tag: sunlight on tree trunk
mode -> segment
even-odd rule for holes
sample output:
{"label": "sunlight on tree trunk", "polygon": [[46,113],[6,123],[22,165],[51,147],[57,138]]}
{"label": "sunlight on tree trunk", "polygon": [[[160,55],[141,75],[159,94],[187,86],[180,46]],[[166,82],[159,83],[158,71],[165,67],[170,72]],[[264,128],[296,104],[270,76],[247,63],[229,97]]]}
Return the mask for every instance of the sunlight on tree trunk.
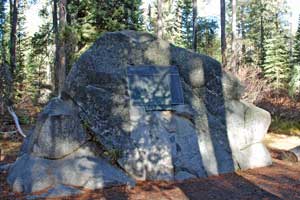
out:
{"label": "sunlight on tree trunk", "polygon": [[226,67],[227,62],[226,59],[226,35],[225,30],[226,18],[225,13],[226,15],[225,11],[226,13],[225,5],[226,7],[225,2],[225,0],[220,0],[220,10],[221,26],[221,49],[222,59],[222,63],[223,67]]}
{"label": "sunlight on tree trunk", "polygon": [[197,21],[197,14],[198,16],[197,9],[197,0],[193,0],[193,23],[192,21],[193,25],[193,48],[194,52],[197,52],[197,24],[195,23],[197,23],[196,19]]}
{"label": "sunlight on tree trunk", "polygon": [[[66,11],[67,5],[67,1],[65,0],[60,0],[57,2],[57,0],[54,0],[53,11],[53,25],[55,33],[55,43],[56,47],[55,58],[55,92],[59,97],[61,94],[62,90],[65,79],[66,73],[66,62],[65,41],[65,32],[67,9]],[[57,20],[57,4],[58,2],[59,8],[58,20]],[[58,26],[56,22],[59,21],[59,22]]]}
{"label": "sunlight on tree trunk", "polygon": [[237,61],[237,50],[238,50],[236,41],[237,37],[237,6],[237,2],[236,0],[232,0],[232,54],[233,52],[232,59],[232,63],[231,61],[232,66],[230,66],[235,74],[238,70]]}
{"label": "sunlight on tree trunk", "polygon": [[162,21],[163,15],[163,3],[162,1],[164,0],[157,0],[157,37],[159,38],[163,38],[163,19]]}

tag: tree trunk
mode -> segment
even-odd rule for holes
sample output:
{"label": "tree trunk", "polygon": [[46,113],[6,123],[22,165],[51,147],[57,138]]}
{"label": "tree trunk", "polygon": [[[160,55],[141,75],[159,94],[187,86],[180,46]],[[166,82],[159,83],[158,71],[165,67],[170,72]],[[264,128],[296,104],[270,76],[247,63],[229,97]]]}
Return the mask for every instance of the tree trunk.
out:
{"label": "tree trunk", "polygon": [[11,25],[10,42],[10,59],[11,73],[14,78],[14,73],[16,69],[16,36],[18,17],[18,6],[19,0],[14,0],[12,3],[12,0],[10,0],[11,21]]}
{"label": "tree trunk", "polygon": [[263,66],[264,62],[264,26],[263,19],[264,21],[263,16],[261,12],[260,23],[260,46],[259,65],[262,66]]}
{"label": "tree trunk", "polygon": [[162,1],[164,0],[157,0],[157,37],[159,38],[163,38],[163,19],[162,21],[163,15],[163,10],[162,12],[163,7],[163,3]]}
{"label": "tree trunk", "polygon": [[58,22],[59,20],[59,26],[57,26],[57,0],[54,0],[53,17],[53,23],[55,34],[55,43],[56,47],[55,58],[55,92],[59,97],[61,94],[62,90],[65,79],[66,73],[66,59],[65,44],[65,40],[64,35],[66,23],[67,12],[66,7],[67,9],[67,0],[59,0],[59,17]]}
{"label": "tree trunk", "polygon": [[58,0],[53,0],[53,9],[52,14],[53,26],[53,30],[55,37],[55,53],[54,66],[52,72],[52,78],[53,90],[55,95],[58,95],[58,79],[57,72],[56,72],[58,68],[59,62],[59,55],[58,46],[59,40],[58,23],[58,16],[57,18],[58,13],[57,8],[57,4]]}
{"label": "tree trunk", "polygon": [[245,7],[243,4],[241,7],[241,29],[242,45],[242,63],[246,62],[245,61],[246,52],[245,39],[246,34],[245,29]]}
{"label": "tree trunk", "polygon": [[60,34],[59,41],[59,69],[57,70],[59,79],[58,92],[59,96],[60,96],[62,91],[65,80],[66,74],[66,62],[65,41],[64,34],[61,34],[65,32],[66,21],[67,7],[67,0],[60,0],[59,7],[59,30]]}
{"label": "tree trunk", "polygon": [[226,12],[225,9],[225,0],[220,0],[220,8],[221,24],[221,49],[222,59],[222,63],[223,67],[226,67],[226,43],[225,26],[225,19],[226,21],[225,12]]}
{"label": "tree trunk", "polygon": [[231,65],[233,72],[237,73],[236,72],[238,71],[237,60],[237,46],[236,42],[237,36],[237,23],[236,19],[237,15],[236,11],[237,7],[236,2],[237,4],[236,0],[232,0],[232,51],[233,55],[232,56],[232,67]]}
{"label": "tree trunk", "polygon": [[259,63],[257,63],[261,66],[265,65],[264,64],[265,51],[264,50],[264,39],[265,35],[264,30],[264,20],[263,16],[264,14],[263,1],[261,0],[260,3],[260,9],[261,7],[260,14],[260,44],[259,59]]}
{"label": "tree trunk", "polygon": [[193,26],[193,43],[192,45],[194,52],[197,52],[197,26],[196,22],[198,13],[197,12],[197,0],[193,0],[193,22],[192,20]]}

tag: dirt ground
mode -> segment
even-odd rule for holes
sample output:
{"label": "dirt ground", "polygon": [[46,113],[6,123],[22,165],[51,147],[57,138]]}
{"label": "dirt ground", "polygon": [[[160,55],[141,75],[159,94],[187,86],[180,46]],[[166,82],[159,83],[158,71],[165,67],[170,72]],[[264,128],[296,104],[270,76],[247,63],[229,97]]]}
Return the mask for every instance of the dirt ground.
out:
{"label": "dirt ground", "polygon": [[[241,199],[250,200],[256,200],[260,199],[265,200],[273,199],[300,200],[300,163],[295,163],[279,160],[281,151],[272,149],[273,166],[244,171],[206,178],[202,178],[180,182],[167,182],[157,181],[139,182],[136,187],[132,189],[125,187],[114,187],[102,190],[88,191],[81,195],[61,199],[88,199],[123,200],[127,199],[140,200],[144,199],[159,200],[182,200],[186,199],[205,200],[237,200]],[[16,157],[20,143],[14,138],[1,138],[0,143],[0,149],[5,149],[1,154],[0,164],[9,162],[13,162]],[[0,200],[13,199],[23,199],[26,197],[21,194],[14,194],[9,188],[6,182],[7,172],[0,172]],[[284,138],[276,136],[267,136],[267,141],[274,146],[276,142],[281,143]],[[289,138],[286,139],[292,141],[291,145],[296,145],[294,141]]]}

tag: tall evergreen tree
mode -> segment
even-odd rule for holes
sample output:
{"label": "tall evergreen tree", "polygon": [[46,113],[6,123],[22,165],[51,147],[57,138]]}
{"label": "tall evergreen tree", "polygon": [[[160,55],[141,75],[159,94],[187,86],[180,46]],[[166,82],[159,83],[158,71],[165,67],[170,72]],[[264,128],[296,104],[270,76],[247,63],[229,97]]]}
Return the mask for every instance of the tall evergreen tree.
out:
{"label": "tall evergreen tree", "polygon": [[293,55],[293,62],[295,65],[299,65],[300,67],[300,16],[299,14],[298,27],[297,31],[296,33],[294,42]]}
{"label": "tall evergreen tree", "polygon": [[197,21],[197,42],[198,50],[204,54],[217,58],[218,60],[220,56],[217,54],[220,54],[219,46],[218,42],[220,41],[217,39],[218,35],[217,31],[219,26],[218,27],[218,22],[216,19],[212,18],[204,18],[200,17]]}
{"label": "tall evergreen tree", "polygon": [[10,65],[11,73],[14,77],[14,73],[16,68],[16,47],[17,33],[18,15],[18,10],[19,0],[10,0],[10,23],[11,27],[10,36]]}
{"label": "tall evergreen tree", "polygon": [[178,5],[178,2],[176,1],[165,1],[164,6],[165,4],[164,15],[164,20],[163,18],[164,24],[164,39],[170,41],[170,42],[180,46],[181,44],[182,46],[181,39],[182,35],[181,26],[182,25],[181,20],[181,11]]}
{"label": "tall evergreen tree", "polygon": [[182,18],[181,22],[182,38],[183,46],[186,48],[192,49],[193,35],[193,9],[192,0],[182,0],[184,1],[179,1],[179,6],[181,10],[181,16]]}
{"label": "tall evergreen tree", "polygon": [[283,37],[284,36],[280,33],[276,33],[272,38],[269,38],[266,42],[266,54],[265,63],[263,67],[265,76],[267,77],[272,85],[275,89],[286,88],[290,77],[289,53],[286,45],[287,39]]}
{"label": "tall evergreen tree", "polygon": [[18,16],[16,32],[16,66],[14,74],[15,95],[16,100],[21,99],[24,94],[25,96],[25,83],[24,83],[26,76],[26,57],[28,46],[28,39],[27,34],[25,30],[25,11],[27,8],[27,0],[20,0],[18,6]]}
{"label": "tall evergreen tree", "polygon": [[27,57],[28,63],[26,69],[26,81],[27,83],[26,92],[32,99],[34,103],[40,103],[42,98],[44,102],[47,101],[47,97],[53,92],[54,84],[54,61],[53,57],[55,57],[53,50],[54,41],[52,35],[52,30],[53,24],[51,18],[50,9],[46,9],[54,2],[48,2],[44,7],[39,13],[39,17],[42,19],[43,23],[39,28],[37,32],[31,37],[29,45],[31,47]]}
{"label": "tall evergreen tree", "polygon": [[248,61],[258,66],[262,66],[264,65],[266,53],[267,49],[265,49],[267,40],[272,38],[275,32],[282,32],[285,28],[285,19],[284,15],[286,15],[287,11],[287,6],[285,1],[279,1],[273,0],[269,1],[265,0],[249,0],[247,7],[247,14],[248,16],[246,21],[247,25],[246,26],[248,43],[247,45],[251,47],[248,51]]}
{"label": "tall evergreen tree", "polygon": [[294,40],[293,55],[293,67],[291,75],[290,88],[290,94],[293,96],[298,96],[300,93],[300,16],[299,14],[298,27]]}
{"label": "tall evergreen tree", "polygon": [[0,43],[1,47],[0,49],[1,53],[1,63],[2,63],[6,60],[5,45],[5,40],[4,42],[5,36],[4,38],[5,32],[5,24],[6,20],[4,19],[6,19],[5,10],[5,5],[6,1],[4,0],[0,2],[0,37],[1,45]]}

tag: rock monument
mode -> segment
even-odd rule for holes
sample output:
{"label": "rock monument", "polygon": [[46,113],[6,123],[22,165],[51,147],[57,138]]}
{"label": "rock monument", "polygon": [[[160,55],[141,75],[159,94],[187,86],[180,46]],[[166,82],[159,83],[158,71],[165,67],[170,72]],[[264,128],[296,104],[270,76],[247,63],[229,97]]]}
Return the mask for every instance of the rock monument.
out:
{"label": "rock monument", "polygon": [[94,43],[92,47],[83,54],[73,66],[67,78],[61,98],[53,98],[39,115],[35,129],[24,142],[19,157],[9,171],[8,181],[14,191],[27,193],[46,191],[45,195],[54,196],[63,190],[62,194],[80,194],[80,188],[94,189],[117,185],[134,185],[136,180],[183,180],[191,178],[203,177],[252,168],[271,165],[271,158],[262,141],[270,124],[271,118],[269,113],[240,99],[244,89],[237,79],[223,71],[219,62],[207,56],[199,54],[177,47],[150,34],[131,31],[124,31],[105,34]]}

